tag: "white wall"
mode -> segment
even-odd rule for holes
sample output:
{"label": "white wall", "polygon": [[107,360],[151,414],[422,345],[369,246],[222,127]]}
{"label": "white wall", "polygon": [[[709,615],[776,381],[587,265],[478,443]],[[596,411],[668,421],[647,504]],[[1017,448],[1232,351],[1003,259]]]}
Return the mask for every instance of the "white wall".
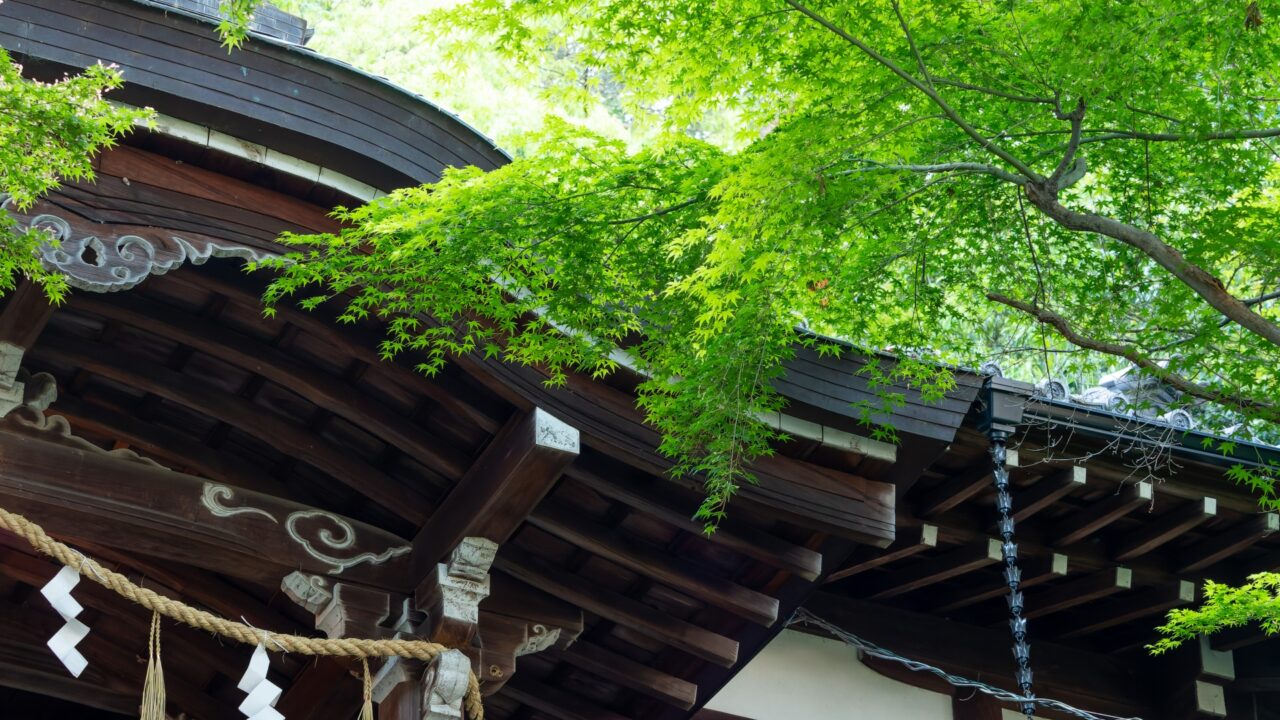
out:
{"label": "white wall", "polygon": [[951,697],[921,689],[886,678],[862,664],[855,650],[838,641],[793,631],[783,631],[707,704],[707,708],[756,720],[805,720],[809,718],[836,720],[886,720],[904,718],[915,720],[952,720]]}

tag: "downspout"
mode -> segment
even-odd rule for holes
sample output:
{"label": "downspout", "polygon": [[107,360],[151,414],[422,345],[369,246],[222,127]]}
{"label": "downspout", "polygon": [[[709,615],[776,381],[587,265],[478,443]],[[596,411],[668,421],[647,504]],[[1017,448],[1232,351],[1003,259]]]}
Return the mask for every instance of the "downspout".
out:
{"label": "downspout", "polygon": [[1023,617],[1024,597],[1020,589],[1021,571],[1018,562],[1008,469],[1006,465],[1007,443],[1021,421],[1027,396],[1024,385],[996,375],[987,378],[979,398],[982,404],[981,429],[987,434],[993,466],[992,471],[996,493],[996,507],[1000,517],[998,525],[1002,541],[1003,573],[1010,593],[1006,597],[1011,617],[1009,623],[1014,643],[1012,648],[1016,666],[1015,678],[1025,700],[1021,706],[1022,711],[1029,720],[1034,716],[1036,704],[1032,690],[1033,673],[1030,667],[1030,646],[1027,640],[1027,619]]}

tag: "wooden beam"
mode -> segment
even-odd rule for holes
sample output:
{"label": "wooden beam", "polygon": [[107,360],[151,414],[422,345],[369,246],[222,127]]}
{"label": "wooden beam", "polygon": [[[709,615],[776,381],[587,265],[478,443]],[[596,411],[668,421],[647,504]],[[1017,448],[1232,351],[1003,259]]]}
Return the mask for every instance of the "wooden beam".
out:
{"label": "wooden beam", "polygon": [[190,313],[181,312],[161,303],[145,302],[126,293],[119,293],[109,299],[80,293],[73,297],[71,307],[134,326],[158,336],[170,339],[205,354],[236,366],[292,391],[321,408],[350,422],[452,480],[459,478],[467,468],[464,459],[430,439],[421,428],[416,429],[410,418],[402,416],[340,379],[294,359],[284,352]]}
{"label": "wooden beam", "polygon": [[670,616],[646,604],[594,584],[577,574],[552,566],[517,548],[504,547],[494,566],[519,580],[576,605],[587,611],[707,661],[726,667],[732,667],[737,661],[738,643],[731,639]]}
{"label": "wooden beam", "polygon": [[1132,588],[1132,570],[1122,567],[1116,567],[1099,571],[1083,577],[1031,595],[1027,596],[1023,614],[1028,620],[1040,618]]}
{"label": "wooden beam", "polygon": [[32,349],[54,311],[42,288],[27,280],[21,280],[13,291],[8,294],[0,314],[0,343],[8,343],[22,350]]}
{"label": "wooden beam", "polygon": [[72,677],[44,646],[20,644],[6,638],[0,640],[0,687],[6,687],[64,700],[75,704],[125,715],[136,715],[140,698],[134,693],[112,687],[105,682],[94,681],[91,672],[79,678]]}
{"label": "wooden beam", "polygon": [[1229,557],[1280,529],[1280,516],[1275,513],[1265,513],[1253,517],[1218,535],[1205,539],[1180,555],[1176,564],[1178,573],[1191,573],[1201,570]]}
{"label": "wooden beam", "polygon": [[825,583],[834,582],[918,553],[936,547],[938,536],[938,527],[925,522],[914,528],[899,529],[899,539],[883,551],[879,551],[872,557],[832,573],[826,578]]}
{"label": "wooden beam", "polygon": [[[382,587],[405,589],[409,568],[407,553],[398,554],[406,541],[375,527],[290,501],[208,481],[106,453],[79,450],[0,431],[0,498],[7,509],[26,515],[60,538],[81,540],[173,560],[273,586],[291,570],[300,569]],[[323,539],[343,524],[352,531],[351,547],[330,547]],[[379,560],[340,566],[343,558],[354,558],[366,551]]]}
{"label": "wooden beam", "polygon": [[647,485],[636,482],[626,482],[613,479],[575,464],[566,472],[570,477],[603,495],[687,532],[702,535],[712,542],[775,567],[787,570],[807,580],[815,580],[822,572],[823,559],[820,554],[808,548],[789,542],[740,520],[733,514],[723,519],[715,532],[709,535],[703,534],[704,524],[692,518],[691,508],[696,507],[696,496],[670,483],[670,490],[655,483]]}
{"label": "wooden beam", "polygon": [[[963,624],[935,616],[818,591],[803,605],[816,615],[840,628],[903,656],[938,666],[950,672],[970,677],[980,677],[984,682],[1003,687],[1015,687],[1008,628],[986,628]],[[1150,686],[1140,681],[1131,665],[1107,656],[1046,641],[1033,640],[1033,653],[1036,693],[1043,697],[1051,697],[1097,712],[1154,718],[1152,697],[1147,696]]]}
{"label": "wooden beam", "polygon": [[[430,379],[395,361],[386,361],[379,355],[378,346],[383,337],[380,333],[358,326],[339,324],[330,308],[322,307],[310,312],[302,311],[285,302],[276,307],[276,318],[299,328],[335,349],[338,353],[362,362],[385,374],[396,384],[406,389],[421,391],[439,405],[449,415],[468,420],[483,430],[495,434],[502,424],[468,402],[462,402],[444,381],[447,375]],[[244,273],[227,274],[235,280],[226,279],[214,268],[206,267],[199,273],[172,274],[165,277],[164,282],[179,283],[224,296],[255,314],[260,314],[262,307],[262,291],[243,287]]]}
{"label": "wooden beam", "polygon": [[413,567],[416,578],[426,577],[466,537],[482,537],[501,545],[511,536],[579,453],[579,434],[577,430],[536,407],[532,412],[516,413],[493,439],[417,534],[413,542]]}
{"label": "wooden beam", "polygon": [[578,695],[525,677],[518,674],[507,683],[501,694],[542,713],[559,720],[629,720],[623,716],[594,704]]}
{"label": "wooden beam", "polygon": [[75,432],[81,429],[119,441],[124,441],[133,449],[173,469],[198,475],[223,483],[285,498],[292,495],[286,485],[259,468],[240,461],[230,453],[222,452],[204,444],[196,437],[157,423],[148,422],[132,414],[127,414],[63,393],[52,405],[52,411],[67,418]]}
{"label": "wooden beam", "polygon": [[49,333],[36,348],[34,355],[78,366],[85,370],[153,394],[207,415],[250,434],[267,439],[280,451],[309,464],[377,503],[392,513],[416,525],[426,519],[429,504],[426,498],[407,484],[400,482],[320,437],[295,421],[235,395],[201,385],[198,379],[143,360],[103,344]]}
{"label": "wooden beam", "polygon": [[685,562],[651,546],[630,540],[621,531],[584,520],[562,504],[545,503],[528,517],[531,524],[589,552],[609,560],[658,582],[761,625],[770,626],[777,621],[779,604],[776,599],[705,571],[694,564]]}
{"label": "wooden beam", "polygon": [[1054,547],[1065,547],[1085,539],[1138,507],[1151,502],[1153,495],[1152,484],[1145,482],[1139,482],[1127,486],[1115,493],[1077,512],[1055,526],[1052,535],[1055,539],[1053,543]]}
{"label": "wooden beam", "polygon": [[656,669],[629,659],[586,641],[578,640],[566,650],[550,653],[552,658],[559,659],[604,679],[682,709],[691,709],[697,700],[697,686]]}
{"label": "wooden beam", "polygon": [[922,560],[904,569],[892,572],[888,575],[867,585],[871,588],[870,599],[888,599],[915,590],[1000,562],[1002,558],[1000,541],[993,538],[987,539],[953,550],[942,555]]}
{"label": "wooden beam", "polygon": [[1129,534],[1118,542],[1113,555],[1117,561],[1126,561],[1145,555],[1185,533],[1217,515],[1217,500],[1211,497],[1205,497],[1197,501],[1190,501],[1157,519],[1147,522],[1146,526]]}
{"label": "wooden beam", "polygon": [[1031,517],[1071,493],[1086,486],[1087,476],[1086,468],[1079,466],[1071,466],[1048,474],[1026,489],[1015,493],[1013,499],[1013,509],[1012,516],[1017,523]]}
{"label": "wooden beam", "polygon": [[1085,636],[1136,620],[1164,613],[1173,608],[1191,604],[1196,599],[1196,584],[1190,581],[1183,580],[1172,584],[1147,589],[1126,598],[1086,611],[1083,620],[1072,623],[1073,627],[1060,632],[1046,631],[1046,635],[1063,640]]}
{"label": "wooden beam", "polygon": [[[1009,586],[1003,581],[951,591],[937,596],[937,605],[932,612],[944,614],[985,601],[1003,597],[1009,593]],[[1024,589],[1066,576],[1068,572],[1069,564],[1068,556],[1056,552],[1047,556],[1032,558],[1022,563],[1023,571],[1020,587]]]}
{"label": "wooden beam", "polygon": [[[985,458],[976,463],[974,467],[968,469],[944,481],[938,486],[924,494],[917,506],[917,514],[921,517],[930,518],[941,514],[955,507],[990,486],[992,475],[992,463]],[[1010,467],[1018,466],[1017,451],[1008,451],[1006,465]]]}

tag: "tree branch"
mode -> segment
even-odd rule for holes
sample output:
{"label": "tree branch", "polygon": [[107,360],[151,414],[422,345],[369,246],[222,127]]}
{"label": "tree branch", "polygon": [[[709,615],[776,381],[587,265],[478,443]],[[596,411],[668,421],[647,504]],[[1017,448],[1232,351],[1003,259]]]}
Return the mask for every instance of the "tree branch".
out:
{"label": "tree branch", "polygon": [[1280,128],[1261,128],[1257,129],[1238,129],[1224,130],[1206,133],[1156,133],[1110,129],[1098,130],[1099,134],[1085,137],[1081,143],[1094,143],[1120,139],[1142,140],[1156,142],[1182,142],[1259,139],[1280,137]]}
{"label": "tree branch", "polygon": [[701,202],[705,200],[705,196],[698,196],[674,205],[662,208],[646,214],[638,216],[607,221],[605,224],[612,225],[618,225],[638,223],[678,211]]}
{"label": "tree branch", "polygon": [[1070,113],[1064,114],[1058,113],[1059,119],[1070,120],[1070,138],[1066,149],[1061,160],[1048,180],[1049,185],[1060,189],[1065,186],[1064,176],[1073,166],[1076,153],[1080,145],[1082,137],[1082,125],[1085,113],[1085,101],[1079,98],[1075,109]]}
{"label": "tree branch", "polygon": [[1034,103],[1054,105],[1056,101],[1052,98],[1017,94],[955,80],[934,76],[930,76],[933,84],[961,89],[1019,102]]}
{"label": "tree branch", "polygon": [[1150,232],[1110,218],[1074,211],[1061,204],[1057,197],[1056,189],[1039,183],[1024,184],[1030,202],[1064,228],[1075,231],[1089,232],[1112,238],[1137,249],[1145,254],[1200,296],[1211,306],[1243,328],[1274,345],[1280,346],[1280,327],[1253,311],[1250,307],[1227,291],[1223,283],[1207,271],[1189,260],[1177,249]]}
{"label": "tree branch", "polygon": [[795,0],[785,0],[786,3],[839,37],[855,47],[921,92],[934,102],[953,123],[982,147],[1014,168],[1026,178],[1035,181],[1042,180],[1042,177],[1013,155],[980,133],[957,113],[936,91],[933,87],[922,82],[906,71],[892,60],[873,49],[823,16]]}
{"label": "tree branch", "polygon": [[1060,315],[1047,309],[989,291],[986,296],[989,300],[1005,305],[1028,315],[1038,322],[1053,328],[1070,343],[1078,347],[1122,358],[1147,371],[1172,387],[1188,395],[1229,407],[1260,412],[1273,419],[1277,417],[1277,408],[1274,404],[1253,398],[1228,394],[1192,381],[1177,373],[1169,370],[1131,346],[1108,342],[1085,336],[1075,331],[1067,320]]}
{"label": "tree branch", "polygon": [[954,162],[931,164],[886,164],[863,161],[871,164],[864,167],[850,169],[831,174],[830,177],[839,177],[863,172],[886,171],[903,171],[923,173],[933,173],[954,172],[984,174],[1021,186],[1028,182],[1026,178],[1012,173],[996,166],[973,162]]}

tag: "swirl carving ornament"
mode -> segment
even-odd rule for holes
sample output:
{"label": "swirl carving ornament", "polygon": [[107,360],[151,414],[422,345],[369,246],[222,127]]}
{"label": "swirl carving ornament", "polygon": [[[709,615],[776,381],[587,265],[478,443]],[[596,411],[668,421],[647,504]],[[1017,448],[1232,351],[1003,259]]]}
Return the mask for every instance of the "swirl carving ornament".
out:
{"label": "swirl carving ornament", "polygon": [[49,211],[56,206],[38,202],[32,215],[17,211],[7,196],[0,195],[0,209],[7,211],[24,228],[43,230],[50,237],[39,250],[43,263],[48,269],[62,273],[71,287],[90,292],[104,293],[131,289],[152,275],[162,275],[186,263],[200,266],[212,258],[237,258],[247,261],[261,261],[274,256],[273,252],[199,234],[177,237],[156,228],[96,224],[80,218],[69,219]]}
{"label": "swirl carving ornament", "polygon": [[[314,559],[331,567],[331,574],[339,574],[351,567],[363,564],[379,565],[411,551],[411,545],[391,547],[379,553],[365,552],[343,557],[332,553],[351,549],[356,543],[356,530],[347,520],[331,513],[313,509],[294,511],[286,516],[283,524],[290,538]],[[212,515],[223,518],[246,514],[262,516],[274,523],[280,524],[279,520],[268,511],[250,506],[233,507],[224,503],[235,499],[235,491],[228,486],[207,482],[203,486],[201,503]]]}

